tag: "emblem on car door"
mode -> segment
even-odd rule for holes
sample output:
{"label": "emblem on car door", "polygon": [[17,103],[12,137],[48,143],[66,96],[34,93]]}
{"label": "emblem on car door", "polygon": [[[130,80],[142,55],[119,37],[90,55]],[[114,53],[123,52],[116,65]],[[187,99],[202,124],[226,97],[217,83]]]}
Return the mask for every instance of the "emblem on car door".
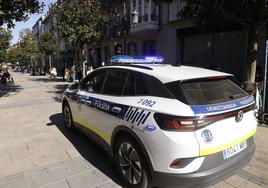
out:
{"label": "emblem on car door", "polygon": [[242,121],[243,117],[243,111],[241,109],[241,112],[240,110],[236,116],[236,122],[238,122]]}

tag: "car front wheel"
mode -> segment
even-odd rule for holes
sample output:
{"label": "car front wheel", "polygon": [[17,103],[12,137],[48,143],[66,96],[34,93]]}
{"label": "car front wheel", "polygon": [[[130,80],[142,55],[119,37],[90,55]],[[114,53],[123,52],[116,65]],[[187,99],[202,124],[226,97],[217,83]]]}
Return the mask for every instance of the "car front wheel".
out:
{"label": "car front wheel", "polygon": [[115,148],[115,155],[116,167],[122,179],[124,184],[129,188],[147,188],[148,186],[148,170],[146,165],[145,158],[143,155],[139,146],[132,138],[126,136],[122,136],[117,140]]}
{"label": "car front wheel", "polygon": [[69,106],[68,103],[64,103],[63,108],[63,112],[65,127],[66,125],[67,129],[72,130],[74,128],[73,123],[71,111]]}

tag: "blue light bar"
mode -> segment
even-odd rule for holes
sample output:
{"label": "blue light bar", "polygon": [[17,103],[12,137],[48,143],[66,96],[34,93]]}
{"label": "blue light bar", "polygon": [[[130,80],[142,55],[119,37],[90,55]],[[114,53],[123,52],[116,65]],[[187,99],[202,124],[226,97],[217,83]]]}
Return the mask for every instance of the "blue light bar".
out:
{"label": "blue light bar", "polygon": [[161,56],[130,56],[120,55],[116,55],[118,56],[113,56],[110,61],[110,62],[115,63],[131,63],[135,64],[133,63],[142,64],[144,63],[149,64],[158,63],[162,63],[164,62],[164,58]]}

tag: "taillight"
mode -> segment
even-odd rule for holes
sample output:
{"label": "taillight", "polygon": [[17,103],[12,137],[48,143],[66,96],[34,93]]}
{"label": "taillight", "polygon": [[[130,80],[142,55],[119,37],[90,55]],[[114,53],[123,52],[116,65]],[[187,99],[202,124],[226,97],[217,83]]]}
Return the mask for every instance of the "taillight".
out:
{"label": "taillight", "polygon": [[212,121],[208,121],[201,119],[199,119],[195,117],[185,117],[171,116],[169,115],[156,113],[155,115],[154,113],[154,118],[160,128],[164,130],[175,131],[193,131],[197,129],[202,128],[208,124],[206,123],[210,123]]}
{"label": "taillight", "polygon": [[244,114],[245,113],[255,108],[255,104],[253,104],[243,109],[239,109],[234,111],[224,113],[215,115],[202,116],[186,117],[175,116],[164,114],[156,113],[154,114],[154,118],[158,125],[162,130],[173,131],[192,131],[200,129],[205,127],[217,121],[219,121],[227,118],[234,117],[238,114],[238,112],[242,110]]}

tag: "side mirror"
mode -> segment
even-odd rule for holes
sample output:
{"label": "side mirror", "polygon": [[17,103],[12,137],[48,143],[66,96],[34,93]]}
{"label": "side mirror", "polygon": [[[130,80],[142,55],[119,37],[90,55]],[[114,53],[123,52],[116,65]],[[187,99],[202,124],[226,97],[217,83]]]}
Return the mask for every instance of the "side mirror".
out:
{"label": "side mirror", "polygon": [[71,84],[69,87],[70,90],[78,90],[79,84],[79,82],[76,83],[76,80],[75,83]]}

